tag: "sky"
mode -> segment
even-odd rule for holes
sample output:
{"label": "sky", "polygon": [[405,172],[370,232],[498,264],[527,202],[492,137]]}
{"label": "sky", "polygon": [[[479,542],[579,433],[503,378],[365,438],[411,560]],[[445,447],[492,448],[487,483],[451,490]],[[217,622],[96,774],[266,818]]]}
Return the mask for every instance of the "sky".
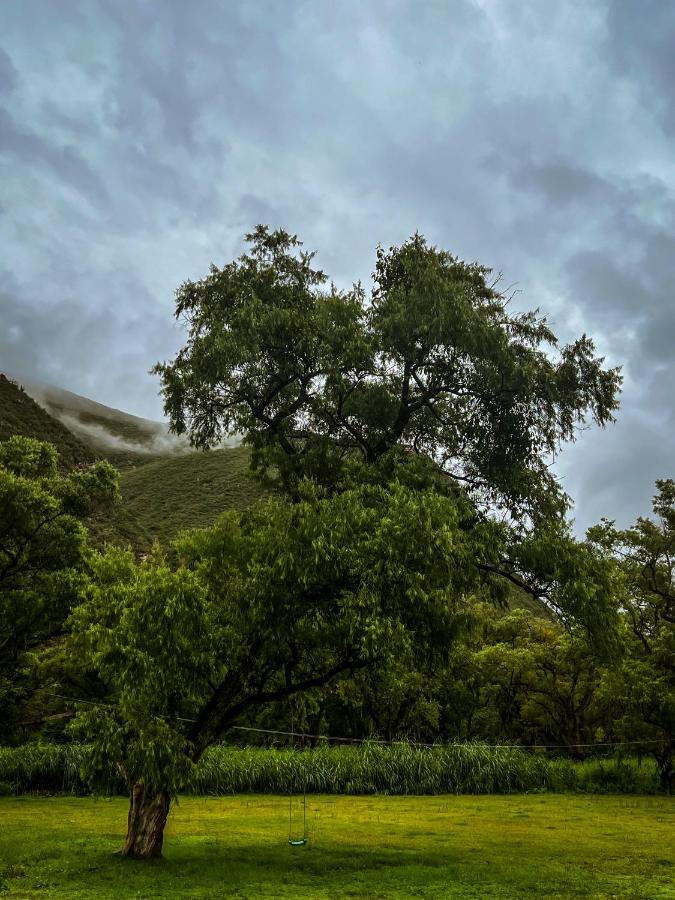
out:
{"label": "sky", "polygon": [[605,516],[625,525],[649,511],[656,478],[675,477],[675,4],[664,0],[510,0],[246,2],[199,0],[4,0],[0,16],[0,370],[62,387],[143,417],[162,418],[152,363],[173,357],[184,336],[173,317],[174,291],[184,280],[204,276],[211,261],[222,266],[243,251],[242,236],[260,222],[297,233],[338,287],[371,278],[377,245],[399,244],[418,229],[432,243],[503,273],[503,284],[517,286],[516,307],[541,309],[563,342],[588,332],[610,365],[622,365],[625,381],[617,423],[604,430],[589,428],[560,456],[556,469],[572,498],[577,532]]}

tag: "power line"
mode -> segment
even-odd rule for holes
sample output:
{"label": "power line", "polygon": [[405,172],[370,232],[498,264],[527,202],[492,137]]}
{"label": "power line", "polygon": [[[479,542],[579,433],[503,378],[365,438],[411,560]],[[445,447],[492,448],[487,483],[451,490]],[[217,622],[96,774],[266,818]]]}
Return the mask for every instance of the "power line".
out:
{"label": "power line", "polygon": [[[382,745],[403,745],[428,748],[432,749],[442,747],[453,746],[453,744],[426,743],[403,739],[395,740],[387,740],[371,738],[359,738],[343,737],[257,728],[245,726],[230,726],[230,730],[237,730],[302,738],[340,742],[377,744]],[[610,746],[623,746],[638,745],[648,743],[663,743],[661,739],[648,739],[635,741],[578,743],[574,744],[490,744],[486,742],[466,742],[466,743],[498,749],[567,749]]]}
{"label": "power line", "polygon": [[[230,725],[228,731],[239,731],[313,740],[352,744],[370,744],[392,746],[399,745],[435,749],[454,745],[414,741],[405,739],[389,740],[374,738],[360,738],[325,735],[275,729],[267,729],[250,726]],[[644,740],[563,744],[490,744],[486,742],[466,742],[466,744],[486,747],[490,749],[548,750],[553,749],[570,749],[635,746],[664,743],[664,739],[644,739]],[[102,701],[95,701],[74,698],[51,692],[53,696],[70,702],[114,708],[113,706]],[[198,720],[176,716],[173,720],[192,724]]]}

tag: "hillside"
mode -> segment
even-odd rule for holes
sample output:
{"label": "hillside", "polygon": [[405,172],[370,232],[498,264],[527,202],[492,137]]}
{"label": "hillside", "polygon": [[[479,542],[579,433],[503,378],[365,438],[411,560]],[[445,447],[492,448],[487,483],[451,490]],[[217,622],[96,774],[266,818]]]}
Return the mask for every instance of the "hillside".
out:
{"label": "hillside", "polygon": [[248,471],[248,450],[244,448],[226,448],[212,451],[156,459],[146,464],[122,470],[120,482],[122,501],[117,509],[96,517],[89,524],[95,544],[131,545],[138,553],[147,553],[155,540],[166,546],[182,529],[210,526],[226,509],[245,507],[264,495],[263,488],[254,481]]}
{"label": "hillside", "polygon": [[77,437],[61,422],[42,407],[17,383],[0,373],[0,442],[15,434],[51,442],[57,449],[61,466],[67,468],[90,463],[97,457],[96,452]]}
{"label": "hillside", "polygon": [[246,506],[264,494],[263,490],[248,473],[248,451],[242,447],[222,448],[205,453],[190,451],[185,440],[170,436],[165,424],[139,418],[52,386],[28,384],[24,390],[11,380],[0,374],[0,441],[16,433],[51,442],[57,447],[62,464],[68,468],[106,458],[120,469],[121,502],[116,508],[97,515],[88,522],[93,543],[99,547],[107,543],[132,547],[139,553],[148,551],[156,539],[166,545],[181,529],[208,526],[226,509]]}
{"label": "hillside", "polygon": [[119,467],[138,465],[169,454],[190,452],[188,440],[170,434],[166,423],[145,419],[102,404],[61,388],[35,382],[23,382],[24,391],[80,440],[94,451],[97,457],[105,457]]}

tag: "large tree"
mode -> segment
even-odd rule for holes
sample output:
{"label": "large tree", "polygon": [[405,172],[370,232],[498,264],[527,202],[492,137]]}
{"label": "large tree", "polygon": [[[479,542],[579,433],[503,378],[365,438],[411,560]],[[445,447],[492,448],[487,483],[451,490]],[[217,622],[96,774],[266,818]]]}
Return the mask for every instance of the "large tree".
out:
{"label": "large tree", "polygon": [[[130,553],[112,549],[91,559],[93,575],[85,601],[74,610],[66,653],[72,676],[105,686],[105,696],[79,707],[73,729],[93,745],[90,774],[94,780],[114,764],[131,794],[125,855],[147,858],[160,855],[171,797],[188,783],[193,764],[238,721],[258,709],[364,670],[391,672],[403,661],[412,672],[441,670],[460,627],[478,599],[504,602],[510,582],[498,571],[508,533],[500,523],[477,516],[473,503],[421,460],[406,457],[384,477],[380,466],[354,471],[344,491],[330,494],[306,479],[298,484],[299,497],[265,500],[246,510],[228,512],[214,527],[185,534],[174,543],[173,565],[158,552],[139,565]],[[574,550],[562,555],[562,536],[550,552],[563,562],[550,562],[547,601],[583,620],[600,620],[613,601],[613,572],[592,547],[569,542]],[[575,575],[594,596],[590,605],[578,601],[569,583]]]}
{"label": "large tree", "polygon": [[112,466],[104,462],[69,473],[58,472],[58,455],[53,445],[30,438],[15,436],[0,444],[0,728],[6,740],[11,731],[17,704],[29,688],[24,665],[27,653],[62,631],[64,622],[78,597],[86,560],[86,530],[81,519],[100,504],[111,502],[117,494],[117,476]]}
{"label": "large tree", "polygon": [[546,321],[535,312],[514,313],[485,266],[465,263],[416,234],[402,246],[378,250],[370,297],[358,283],[349,291],[338,290],[312,263],[314,254],[301,251],[301,241],[285,232],[260,226],[247,237],[251,250],[223,268],[213,267],[202,281],[187,281],[177,290],[176,315],[187,327],[187,343],[172,362],[156,365],[173,431],[188,434],[196,447],[212,446],[227,432],[240,432],[254,449],[254,466],[275,473],[291,493],[300,477],[309,475],[334,489],[346,460],[356,455],[372,463],[397,445],[432,458],[448,475],[465,485],[478,500],[538,519],[565,506],[549,463],[561,444],[574,439],[578,427],[589,418],[604,426],[616,410],[620,376],[617,369],[605,369],[586,335],[561,348]]}
{"label": "large tree", "polygon": [[[159,854],[171,794],[180,788],[204,749],[251,709],[324,685],[341,676],[410,653],[425,658],[448,651],[457,610],[475,596],[499,601],[513,584],[572,616],[595,622],[608,607],[609,578],[592,548],[575,546],[562,517],[566,501],[549,469],[550,456],[589,417],[604,425],[617,407],[618,371],[604,369],[587,337],[557,351],[555,337],[537,314],[511,315],[484,267],[466,264],[415,236],[402,247],[378,252],[371,300],[358,285],[346,292],[330,287],[295,237],[260,226],[249,238],[252,250],[236,261],[178,289],[176,312],[188,326],[187,343],[172,363],[157,366],[172,427],[206,448],[230,431],[241,433],[252,448],[253,466],[283,488],[282,496],[243,513],[230,513],[213,529],[177,542],[178,568],[157,557],[140,566],[114,550],[99,559],[89,598],[74,614],[71,659],[98,675],[111,694],[106,702],[79,711],[75,727],[95,742],[94,764],[115,760],[126,778],[131,798],[125,854],[146,857]],[[508,515],[501,521],[489,514],[499,507]],[[545,521],[545,539],[531,528]]]}
{"label": "large tree", "polygon": [[472,511],[466,500],[453,494],[407,486],[400,479],[389,486],[358,484],[333,497],[318,495],[314,486],[303,482],[298,502],[279,499],[262,502],[246,511],[228,513],[213,528],[185,535],[174,546],[182,565],[174,569],[159,554],[138,565],[131,554],[114,549],[93,559],[94,575],[86,601],[73,612],[68,653],[72,670],[97,676],[109,692],[102,703],[90,702],[79,710],[73,728],[93,743],[92,777],[115,764],[131,794],[125,854],[144,858],[160,855],[171,795],[185,785],[194,762],[238,720],[254,709],[327,684],[341,676],[406,655],[441,659],[464,605],[494,577],[470,564],[474,559],[491,557],[493,537],[484,527],[465,527]]}

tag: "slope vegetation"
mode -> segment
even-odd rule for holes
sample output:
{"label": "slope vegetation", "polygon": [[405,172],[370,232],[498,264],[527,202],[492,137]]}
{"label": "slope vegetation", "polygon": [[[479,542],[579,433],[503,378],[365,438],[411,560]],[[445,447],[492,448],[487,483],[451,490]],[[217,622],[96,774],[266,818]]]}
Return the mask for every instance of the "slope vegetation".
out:
{"label": "slope vegetation", "polygon": [[263,488],[253,480],[248,470],[249,453],[247,449],[239,447],[192,453],[160,459],[123,471],[121,481],[123,507],[136,524],[135,544],[156,540],[165,545],[182,529],[209,526],[227,509],[245,507],[264,495]]}
{"label": "slope vegetation", "polygon": [[24,382],[25,391],[54,418],[58,420],[82,442],[93,450],[97,456],[107,458],[116,465],[122,467],[144,464],[152,459],[175,453],[184,453],[190,450],[186,439],[170,435],[166,424],[135,416],[58,387],[32,382]]}
{"label": "slope vegetation", "polygon": [[96,459],[106,458],[120,469],[121,502],[113,509],[100,512],[88,522],[93,543],[99,547],[107,543],[131,547],[138,553],[147,553],[155,540],[167,545],[182,529],[210,526],[227,508],[247,506],[265,493],[248,473],[248,451],[242,447],[224,448],[207,452],[190,452],[186,441],[170,436],[165,424],[136,417],[52,386],[28,384],[25,390],[12,380],[0,374],[0,440],[19,434],[51,442],[57,447],[64,468],[90,464]]}
{"label": "slope vegetation", "polygon": [[61,422],[42,407],[17,383],[0,373],[0,442],[14,435],[20,435],[50,442],[57,448],[61,465],[65,468],[70,468],[91,463],[98,454],[77,437]]}

